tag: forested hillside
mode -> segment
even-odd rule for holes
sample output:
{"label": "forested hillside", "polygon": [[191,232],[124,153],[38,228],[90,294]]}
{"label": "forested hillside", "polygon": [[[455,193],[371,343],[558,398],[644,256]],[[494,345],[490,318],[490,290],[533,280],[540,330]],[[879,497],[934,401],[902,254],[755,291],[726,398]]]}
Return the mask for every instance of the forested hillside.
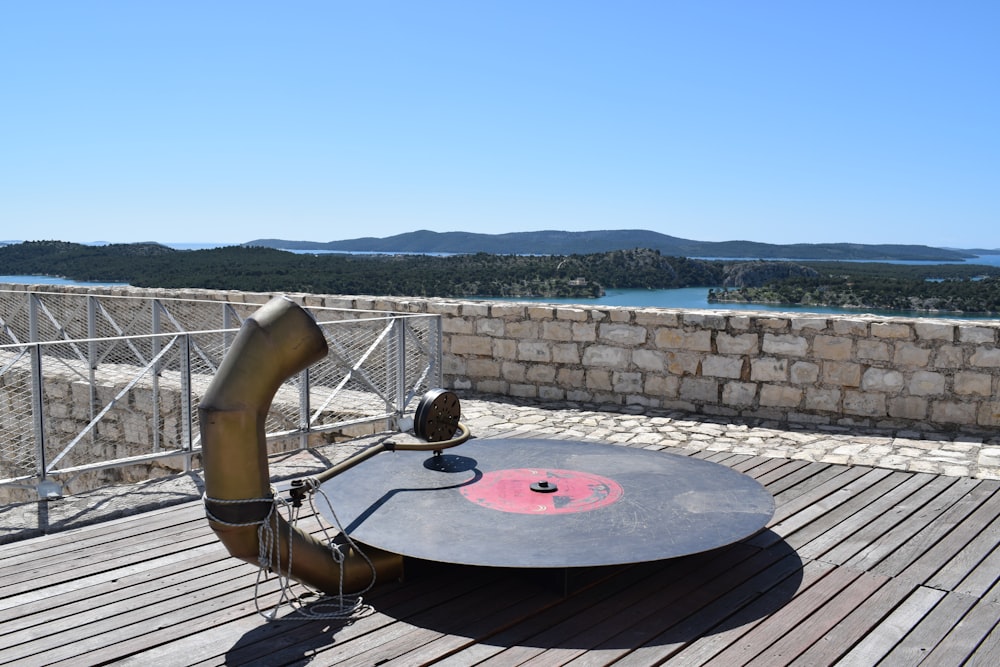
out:
{"label": "forested hillside", "polygon": [[157,244],[84,245],[44,240],[0,247],[0,274],[54,275],[79,280],[121,282],[141,287],[190,288],[436,297],[564,297],[584,299],[599,296],[608,288],[654,289],[710,286],[709,302],[736,302],[910,310],[958,311],[972,313],[1000,313],[1000,267],[966,264],[912,265],[842,262],[711,261],[666,256],[655,250],[637,249],[575,255],[500,255],[484,253],[448,256],[408,255],[299,254],[270,248],[236,246],[203,250],[176,250]]}

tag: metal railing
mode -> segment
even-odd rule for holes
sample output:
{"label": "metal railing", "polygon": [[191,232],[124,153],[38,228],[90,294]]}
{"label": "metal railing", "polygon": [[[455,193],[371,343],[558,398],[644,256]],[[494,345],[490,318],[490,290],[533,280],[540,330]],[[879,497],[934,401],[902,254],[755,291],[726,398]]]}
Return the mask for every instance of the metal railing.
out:
{"label": "metal railing", "polygon": [[[188,470],[200,449],[197,407],[243,320],[259,307],[254,304],[55,293],[0,291],[0,382],[0,495],[5,501],[52,497],[110,483],[145,479],[156,465],[174,471]],[[395,428],[415,397],[441,384],[441,333],[439,316],[309,307],[330,345],[327,357],[284,384],[277,392],[266,421],[268,440],[297,448],[334,440],[367,424]]]}

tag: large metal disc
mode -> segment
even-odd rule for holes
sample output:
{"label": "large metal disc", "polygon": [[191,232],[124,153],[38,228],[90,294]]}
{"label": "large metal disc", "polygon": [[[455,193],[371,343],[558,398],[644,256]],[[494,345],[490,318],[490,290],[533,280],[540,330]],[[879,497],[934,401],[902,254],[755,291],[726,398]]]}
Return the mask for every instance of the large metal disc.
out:
{"label": "large metal disc", "polygon": [[[500,567],[551,568],[600,566],[661,560],[705,551],[735,542],[759,531],[774,513],[774,499],[757,481],[730,468],[700,459],[614,445],[542,439],[484,439],[471,441],[439,455],[413,451],[383,452],[322,485],[345,531],[356,541],[402,555],[439,562]],[[329,510],[320,502],[321,513],[331,521]]]}

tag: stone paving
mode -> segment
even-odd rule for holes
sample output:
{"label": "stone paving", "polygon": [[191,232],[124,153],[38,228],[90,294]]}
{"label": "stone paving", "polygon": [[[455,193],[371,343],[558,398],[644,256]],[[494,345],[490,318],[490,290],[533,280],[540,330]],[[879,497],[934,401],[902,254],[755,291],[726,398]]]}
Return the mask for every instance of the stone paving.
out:
{"label": "stone paving", "polygon": [[744,423],[668,411],[657,411],[637,406],[633,408],[584,406],[571,403],[541,403],[504,398],[486,400],[462,398],[463,420],[474,434],[481,437],[522,432],[586,440],[598,440],[655,449],[670,447],[693,450],[728,451],[735,453],[850,465],[863,465],[909,471],[1000,480],[1000,433],[990,437],[940,433],[865,431],[836,426],[781,426],[765,422]]}
{"label": "stone paving", "polygon": [[[726,451],[739,454],[798,459],[848,465],[862,465],[917,472],[1000,480],[1000,435],[979,437],[939,433],[862,431],[830,426],[781,426],[767,422],[739,423],[676,412],[651,410],[643,407],[597,406],[568,403],[540,403],[525,399],[461,396],[462,420],[475,437],[547,436],[566,439],[595,440],[651,449],[677,448],[696,451]],[[48,502],[17,504],[0,507],[0,544],[38,535],[40,525],[46,526],[45,532],[55,532],[200,498],[203,488],[200,470],[136,484],[113,486]],[[384,434],[270,458],[272,480],[287,479],[317,472],[388,435]],[[395,439],[413,437],[405,434],[390,434]]]}

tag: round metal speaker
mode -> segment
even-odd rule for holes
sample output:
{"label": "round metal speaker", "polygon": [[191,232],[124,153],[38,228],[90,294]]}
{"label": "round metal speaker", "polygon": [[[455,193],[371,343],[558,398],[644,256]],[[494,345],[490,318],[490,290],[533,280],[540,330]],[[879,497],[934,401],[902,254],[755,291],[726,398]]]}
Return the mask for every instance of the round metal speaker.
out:
{"label": "round metal speaker", "polygon": [[436,389],[427,392],[418,403],[414,417],[414,435],[428,442],[439,442],[451,439],[458,430],[459,421],[461,416],[460,404],[457,396],[452,392],[442,389]]}

